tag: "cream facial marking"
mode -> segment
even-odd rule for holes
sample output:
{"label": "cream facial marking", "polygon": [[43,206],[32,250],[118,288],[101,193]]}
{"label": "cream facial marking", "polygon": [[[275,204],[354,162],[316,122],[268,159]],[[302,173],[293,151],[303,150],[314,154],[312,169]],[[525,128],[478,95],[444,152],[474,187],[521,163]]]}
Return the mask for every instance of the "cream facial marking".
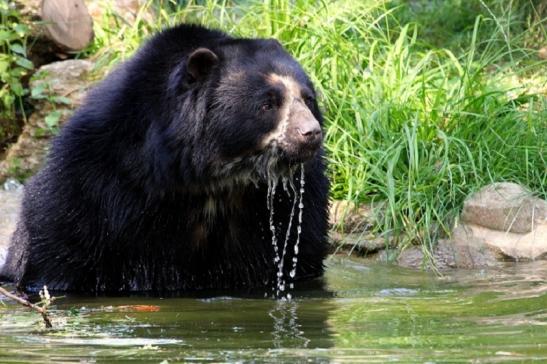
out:
{"label": "cream facial marking", "polygon": [[267,75],[268,82],[275,84],[280,83],[284,85],[286,91],[285,98],[285,102],[283,102],[280,112],[280,120],[276,128],[265,136],[262,140],[260,147],[264,148],[274,141],[279,142],[283,142],[289,123],[293,103],[303,102],[301,99],[301,90],[297,82],[292,77],[279,75],[274,73]]}

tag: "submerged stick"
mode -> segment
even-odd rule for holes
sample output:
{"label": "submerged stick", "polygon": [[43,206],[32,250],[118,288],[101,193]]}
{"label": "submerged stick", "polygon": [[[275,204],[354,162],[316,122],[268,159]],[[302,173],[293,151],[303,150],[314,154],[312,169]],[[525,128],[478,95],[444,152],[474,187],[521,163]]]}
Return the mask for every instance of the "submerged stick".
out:
{"label": "submerged stick", "polygon": [[12,293],[0,286],[0,294],[1,294],[11,299],[24,306],[32,309],[40,313],[44,321],[46,328],[52,328],[52,324],[47,311],[47,307],[52,303],[55,298],[49,298],[49,294],[46,287],[44,285],[44,295],[48,297],[45,301],[44,306],[42,307],[38,305],[32,303],[27,300]]}

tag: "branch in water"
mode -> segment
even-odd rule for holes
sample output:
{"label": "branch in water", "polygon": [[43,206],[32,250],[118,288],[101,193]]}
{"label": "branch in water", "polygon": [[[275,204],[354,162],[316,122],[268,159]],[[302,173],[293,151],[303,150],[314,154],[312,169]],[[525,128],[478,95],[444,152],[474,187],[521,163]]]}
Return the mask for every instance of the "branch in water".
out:
{"label": "branch in water", "polygon": [[[42,307],[32,303],[27,300],[12,293],[8,291],[0,286],[0,294],[1,294],[11,299],[24,306],[32,309],[40,313],[44,321],[46,328],[52,328],[52,324],[47,312],[47,307],[53,302],[54,298],[49,298],[44,301],[44,306]],[[48,295],[46,296],[49,297],[49,292],[48,294],[47,289],[44,285],[44,295]]]}

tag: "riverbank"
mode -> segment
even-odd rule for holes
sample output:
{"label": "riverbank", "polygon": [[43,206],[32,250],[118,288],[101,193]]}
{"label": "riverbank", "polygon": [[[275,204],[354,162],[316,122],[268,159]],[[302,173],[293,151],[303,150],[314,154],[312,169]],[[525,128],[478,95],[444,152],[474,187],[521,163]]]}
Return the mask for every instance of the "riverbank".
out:
{"label": "riverbank", "polygon": [[[545,162],[547,134],[547,99],[545,7],[536,2],[526,0],[509,2],[497,0],[463,2],[393,1],[332,1],[323,3],[278,1],[242,4],[209,2],[204,5],[174,6],[150,2],[136,8],[123,8],[123,2],[97,1],[88,2],[94,24],[95,40],[79,53],[55,54],[56,63],[44,65],[42,75],[53,75],[55,67],[60,70],[79,67],[72,85],[71,72],[42,83],[38,72],[21,59],[33,59],[32,35],[29,31],[5,46],[17,60],[13,64],[24,64],[29,68],[21,79],[25,80],[34,72],[31,83],[22,83],[19,99],[27,114],[21,134],[1,155],[6,158],[0,165],[0,179],[14,177],[23,180],[33,174],[41,163],[50,139],[78,105],[84,92],[114,66],[126,59],[150,36],[165,26],[182,22],[196,22],[244,36],[277,38],[303,65],[318,87],[325,116],[327,153],[333,200],[348,200],[357,205],[379,204],[385,207],[382,217],[372,228],[375,237],[396,236],[395,246],[400,251],[414,244],[429,258],[435,245],[453,230],[467,196],[491,183],[508,181],[520,184],[539,198],[546,199],[547,173]],[[12,14],[8,26],[13,19],[24,22]]]}

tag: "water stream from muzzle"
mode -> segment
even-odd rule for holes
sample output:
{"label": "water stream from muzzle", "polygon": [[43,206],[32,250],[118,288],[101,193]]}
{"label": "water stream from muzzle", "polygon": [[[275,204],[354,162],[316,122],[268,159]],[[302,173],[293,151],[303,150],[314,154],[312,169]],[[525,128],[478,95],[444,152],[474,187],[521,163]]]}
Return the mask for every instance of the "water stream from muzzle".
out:
{"label": "water stream from muzzle", "polygon": [[268,179],[267,203],[267,207],[269,211],[269,224],[270,230],[272,234],[272,244],[274,251],[274,264],[278,264],[280,260],[278,248],[277,241],[276,229],[274,221],[274,204],[275,194],[277,186],[277,179],[272,179]]}
{"label": "water stream from muzzle", "polygon": [[[298,206],[299,210],[297,232],[297,238],[294,247],[294,254],[292,260],[292,268],[289,274],[292,279],[296,276],[296,270],[297,266],[299,249],[300,237],[302,229],[303,209],[304,209],[303,196],[305,189],[304,165],[301,163],[301,171],[299,197],[299,202]],[[292,288],[293,282],[290,288]],[[296,195],[295,198],[296,201]]]}
{"label": "water stream from muzzle", "polygon": [[[282,250],[280,256],[275,223],[275,213],[274,208],[275,194],[278,183],[277,177],[268,179],[267,203],[267,207],[269,211],[269,220],[270,230],[272,234],[272,244],[274,251],[274,264],[277,268],[276,277],[276,287],[271,286],[275,293],[275,297],[283,299],[291,299],[291,293],[284,294],[287,288],[287,280],[284,275],[285,260],[291,234],[292,226],[297,204],[299,209],[298,218],[297,234],[295,243],[293,250],[292,266],[289,275],[291,280],[295,278],[298,259],[299,248],[303,211],[304,206],[303,199],[305,181],[304,174],[304,165],[301,163],[300,168],[301,173],[300,178],[300,187],[297,191],[293,183],[289,184],[293,193],[293,201],[286,232]],[[290,197],[286,181],[283,181],[283,187],[289,197]],[[292,280],[289,285],[291,289],[295,286]]]}

